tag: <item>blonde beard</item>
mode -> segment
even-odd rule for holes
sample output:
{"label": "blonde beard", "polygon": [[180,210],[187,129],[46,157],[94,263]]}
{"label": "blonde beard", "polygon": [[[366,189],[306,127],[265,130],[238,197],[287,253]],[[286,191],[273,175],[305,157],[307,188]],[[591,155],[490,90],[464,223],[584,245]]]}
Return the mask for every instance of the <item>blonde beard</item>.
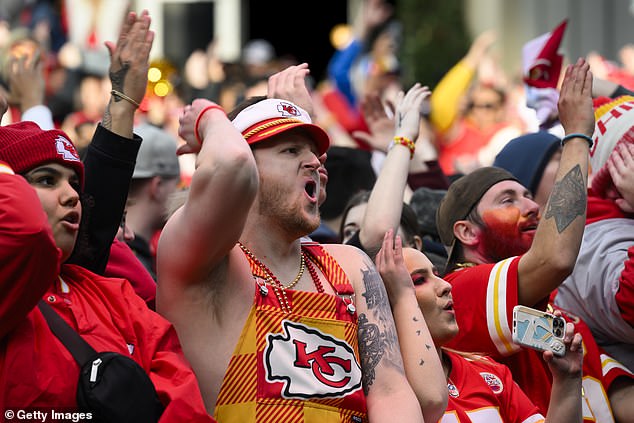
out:
{"label": "blonde beard", "polygon": [[270,189],[265,185],[261,183],[257,203],[259,214],[272,220],[276,220],[280,222],[280,226],[290,233],[295,234],[297,238],[308,235],[317,229],[320,224],[320,219],[319,210],[317,210],[317,214],[314,219],[305,218],[305,213],[301,207],[284,201],[290,197],[280,190]]}

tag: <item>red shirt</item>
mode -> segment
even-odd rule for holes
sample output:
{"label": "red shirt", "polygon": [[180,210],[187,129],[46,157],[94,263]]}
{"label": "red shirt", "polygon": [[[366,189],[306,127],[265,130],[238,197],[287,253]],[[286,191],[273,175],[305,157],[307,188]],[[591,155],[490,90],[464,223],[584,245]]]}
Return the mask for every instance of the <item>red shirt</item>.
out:
{"label": "red shirt", "polygon": [[472,360],[450,351],[443,352],[451,359],[452,366],[448,381],[449,397],[448,405],[441,423],[473,422],[478,423],[519,423],[528,421],[533,423],[542,422],[544,418],[536,407],[514,381],[508,368],[485,357]]}
{"label": "red shirt", "polygon": [[[520,257],[513,257],[494,264],[483,264],[449,273],[445,278],[452,286],[452,292],[456,317],[460,330],[458,335],[448,346],[457,350],[476,352],[488,355],[510,368],[514,379],[542,413],[546,415],[550,398],[552,379],[550,372],[540,353],[534,350],[521,348],[512,342],[512,311],[514,306],[518,304],[518,276],[517,269]],[[593,413],[601,421],[612,421],[613,417],[607,399],[607,392],[610,385],[618,376],[633,376],[599,348],[585,323],[576,317],[565,313],[567,320],[575,323],[576,331],[580,332],[584,340],[583,381],[585,395],[583,403],[585,421],[594,421],[591,417]],[[546,301],[538,308],[546,309]]]}
{"label": "red shirt", "polygon": [[30,186],[19,176],[0,174],[0,249],[2,260],[0,285],[0,410],[42,407],[48,409],[76,408],[76,395],[79,367],[65,346],[55,337],[36,305],[41,297],[97,351],[113,351],[128,355],[143,367],[153,382],[165,409],[161,422],[209,422],[214,421],[206,412],[195,376],[183,354],[173,326],[164,318],[148,309],[126,280],[102,277],[76,265],[63,265],[59,274],[58,269],[59,255],[39,200]]}

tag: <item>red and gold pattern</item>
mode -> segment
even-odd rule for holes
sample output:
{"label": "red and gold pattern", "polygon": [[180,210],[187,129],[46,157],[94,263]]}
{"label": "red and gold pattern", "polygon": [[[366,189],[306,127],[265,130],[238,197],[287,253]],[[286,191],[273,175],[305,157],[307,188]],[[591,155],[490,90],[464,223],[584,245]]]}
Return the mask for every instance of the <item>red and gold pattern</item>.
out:
{"label": "red and gold pattern", "polygon": [[[286,291],[292,312],[288,314],[282,310],[275,294],[263,295],[254,283],[254,303],[225,375],[215,410],[215,417],[219,423],[232,422],[325,422],[367,422],[365,398],[361,386],[345,387],[340,394],[336,392],[300,398],[285,394],[288,390],[287,382],[268,379],[271,363],[267,361],[265,352],[272,337],[284,337],[287,322],[299,326],[349,347],[354,354],[355,366],[360,366],[357,336],[357,313],[350,313],[343,295],[349,297],[354,293],[346,275],[337,263],[318,244],[308,243],[302,246],[308,257],[315,262],[338,295],[290,290]],[[247,254],[254,276],[265,279],[261,269]]]}

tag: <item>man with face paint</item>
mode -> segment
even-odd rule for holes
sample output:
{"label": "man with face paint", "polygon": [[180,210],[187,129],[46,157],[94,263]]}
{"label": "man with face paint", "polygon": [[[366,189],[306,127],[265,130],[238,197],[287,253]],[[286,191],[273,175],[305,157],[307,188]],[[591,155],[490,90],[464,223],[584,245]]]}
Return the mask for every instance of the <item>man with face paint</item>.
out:
{"label": "man with face paint", "polygon": [[[546,365],[538,352],[520,347],[512,342],[512,309],[517,304],[547,310],[550,293],[559,286],[574,267],[583,234],[587,200],[586,195],[588,156],[594,125],[591,91],[592,77],[587,64],[582,59],[567,68],[558,106],[560,118],[567,135],[562,140],[562,156],[552,192],[542,213],[529,191],[510,173],[500,168],[489,167],[479,169],[455,181],[450,187],[437,212],[438,232],[449,254],[445,279],[452,284],[454,302],[460,333],[447,345],[463,351],[486,353],[510,367],[516,381],[544,414],[548,409],[552,380]],[[584,322],[573,320],[584,339],[584,388],[583,413],[585,421],[600,421],[613,422],[618,413],[615,407],[614,414],[605,398],[616,399],[624,376],[630,378],[631,374],[613,361],[602,355]],[[626,405],[612,400],[612,407]]]}

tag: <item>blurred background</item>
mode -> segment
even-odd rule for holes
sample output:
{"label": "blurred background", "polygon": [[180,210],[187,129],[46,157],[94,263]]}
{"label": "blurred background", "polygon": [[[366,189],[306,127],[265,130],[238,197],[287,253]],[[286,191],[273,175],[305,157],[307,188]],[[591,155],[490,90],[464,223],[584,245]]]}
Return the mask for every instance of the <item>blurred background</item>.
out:
{"label": "blurred background", "polygon": [[[7,31],[25,27],[34,31],[37,38],[46,39],[45,33],[49,32],[48,47],[57,53],[67,41],[82,49],[86,60],[91,61],[95,71],[107,67],[102,41],[114,40],[126,10],[148,10],[153,20],[153,28],[157,35],[152,53],[153,60],[164,60],[176,69],[182,69],[193,51],[209,49],[212,42],[215,56],[224,63],[238,63],[241,59],[245,45],[251,40],[260,39],[268,42],[274,51],[266,51],[267,46],[254,47],[253,60],[263,59],[268,53],[293,61],[308,62],[316,79],[324,78],[328,61],[336,49],[346,43],[344,32],[353,24],[353,19],[363,0],[325,0],[287,3],[270,0],[0,0],[1,43],[7,44]],[[584,56],[592,51],[611,61],[618,61],[620,48],[634,40],[634,0],[389,0],[395,7],[395,14],[404,24],[402,58],[412,79],[423,80],[432,85],[464,54],[473,38],[489,28],[499,32],[495,52],[504,70],[510,74],[520,71],[520,48],[526,41],[550,30],[566,17],[570,20],[562,46],[566,57]],[[337,45],[333,45],[333,30],[340,30]]]}
{"label": "blurred background", "polygon": [[[229,110],[247,96],[266,93],[266,77],[291,64],[306,62],[310,65],[312,88],[333,86],[353,105],[370,88],[385,90],[396,77],[401,88],[419,81],[433,89],[448,71],[471,51],[481,35],[492,31],[492,41],[480,41],[476,80],[503,89],[509,95],[511,107],[522,102],[522,47],[526,42],[550,31],[565,19],[568,23],[560,49],[565,63],[584,55],[590,61],[594,74],[634,90],[634,0],[327,0],[295,2],[263,0],[0,0],[0,59],[4,62],[12,50],[37,51],[43,61],[46,84],[46,104],[53,112],[54,121],[80,146],[89,139],[109,97],[108,56],[103,41],[115,41],[127,10],[149,11],[156,36],[152,50],[147,94],[140,109],[144,120],[177,133],[177,117],[183,105],[198,97],[210,98]],[[374,23],[363,7],[369,3],[378,4],[390,13]],[[3,125],[19,118],[19,108],[15,107],[2,120]],[[353,58],[345,59],[356,39],[360,45]],[[338,122],[351,133],[354,128],[342,122],[341,113],[335,113]],[[345,67],[345,81],[337,80],[336,71]],[[11,90],[0,72],[0,89]],[[330,122],[324,117],[319,123],[326,125]],[[357,146],[368,148],[357,138]],[[532,125],[522,123],[524,131]],[[514,114],[530,113],[524,109]],[[337,109],[326,103],[331,112]]]}
{"label": "blurred background", "polygon": [[[328,0],[285,2],[269,0],[0,0],[0,92],[9,98],[9,112],[2,117],[1,125],[21,120],[22,105],[7,77],[6,64],[9,57],[35,57],[42,62],[42,79],[22,87],[23,92],[44,87],[43,103],[51,110],[54,124],[68,134],[82,155],[110,99],[109,59],[104,41],[116,41],[123,20],[129,10],[149,10],[155,35],[145,96],[135,116],[137,123],[146,122],[168,131],[179,144],[178,121],[184,106],[199,97],[210,99],[229,111],[246,97],[266,94],[267,77],[291,65],[307,62],[310,68],[309,84],[314,98],[313,119],[330,134],[332,145],[325,165],[330,175],[327,201],[321,206],[322,216],[335,233],[347,202],[359,189],[371,189],[388,145],[372,138],[361,107],[363,100],[376,93],[387,105],[399,91],[419,82],[432,88],[432,96],[422,112],[425,116],[419,139],[428,169],[434,161],[449,178],[492,163],[495,155],[511,138],[552,125],[558,97],[554,85],[538,115],[527,94],[525,44],[567,22],[561,43],[554,47],[563,57],[563,65],[585,56],[595,76],[634,90],[634,0]],[[194,168],[195,155],[179,155],[183,188],[187,186]]]}

